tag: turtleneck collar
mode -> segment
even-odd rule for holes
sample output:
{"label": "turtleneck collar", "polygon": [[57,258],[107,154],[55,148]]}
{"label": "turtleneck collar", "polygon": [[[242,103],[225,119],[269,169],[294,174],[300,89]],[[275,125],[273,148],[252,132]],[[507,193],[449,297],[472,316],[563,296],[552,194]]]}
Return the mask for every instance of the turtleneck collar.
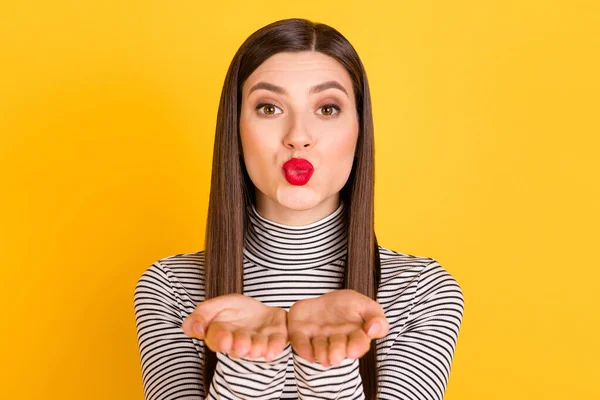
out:
{"label": "turtleneck collar", "polygon": [[331,263],[346,256],[347,246],[347,222],[345,216],[345,205],[342,200],[339,206],[334,212],[323,218],[310,224],[297,226],[284,225],[267,219],[260,215],[253,204],[248,206],[248,229],[245,236],[244,255],[251,262],[271,269],[286,270],[299,270],[315,268]]}

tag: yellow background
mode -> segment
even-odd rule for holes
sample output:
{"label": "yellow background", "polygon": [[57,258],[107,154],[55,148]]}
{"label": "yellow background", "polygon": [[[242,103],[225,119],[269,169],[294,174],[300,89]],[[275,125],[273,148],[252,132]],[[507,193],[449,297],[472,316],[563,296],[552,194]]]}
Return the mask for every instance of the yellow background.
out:
{"label": "yellow background", "polygon": [[0,257],[1,345],[0,399],[143,399],[133,308],[133,286],[143,271],[159,257],[203,249],[216,111],[225,73],[238,46],[255,30],[280,18],[303,17],[333,25],[353,43],[365,64],[371,85],[376,133],[376,229],[381,244],[396,251],[436,258],[459,282],[466,298],[466,310],[445,399],[600,399],[598,268],[599,185],[598,178],[600,7],[597,1],[304,1],[300,2],[184,1],[58,1],[4,2],[0,5]]}

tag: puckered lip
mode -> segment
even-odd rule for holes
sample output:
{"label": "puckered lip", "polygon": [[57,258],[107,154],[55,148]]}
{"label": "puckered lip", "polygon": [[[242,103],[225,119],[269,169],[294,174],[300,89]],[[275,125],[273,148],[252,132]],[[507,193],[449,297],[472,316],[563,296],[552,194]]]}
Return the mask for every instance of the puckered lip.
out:
{"label": "puckered lip", "polygon": [[313,165],[307,160],[303,158],[291,158],[283,164],[282,168],[288,171],[308,172],[312,172],[314,169]]}

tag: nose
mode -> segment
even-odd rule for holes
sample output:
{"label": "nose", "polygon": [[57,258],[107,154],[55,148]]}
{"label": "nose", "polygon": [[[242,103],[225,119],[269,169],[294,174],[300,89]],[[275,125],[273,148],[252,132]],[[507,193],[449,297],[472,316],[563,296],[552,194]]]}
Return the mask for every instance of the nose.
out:
{"label": "nose", "polygon": [[313,140],[312,136],[307,128],[307,125],[299,113],[289,120],[291,120],[290,125],[286,134],[284,137],[283,142],[284,146],[294,149],[298,149],[310,147],[313,145]]}

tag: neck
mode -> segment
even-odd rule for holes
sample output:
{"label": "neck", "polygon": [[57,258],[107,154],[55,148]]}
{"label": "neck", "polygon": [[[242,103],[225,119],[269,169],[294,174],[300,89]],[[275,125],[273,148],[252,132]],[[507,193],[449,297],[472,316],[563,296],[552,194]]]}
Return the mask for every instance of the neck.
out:
{"label": "neck", "polygon": [[287,225],[271,220],[260,214],[254,205],[248,206],[248,228],[245,238],[244,253],[245,257],[255,264],[274,269],[285,270],[298,270],[316,268],[342,259],[346,256],[347,244],[347,231],[346,206],[341,201],[337,209],[320,219],[304,225]]}

